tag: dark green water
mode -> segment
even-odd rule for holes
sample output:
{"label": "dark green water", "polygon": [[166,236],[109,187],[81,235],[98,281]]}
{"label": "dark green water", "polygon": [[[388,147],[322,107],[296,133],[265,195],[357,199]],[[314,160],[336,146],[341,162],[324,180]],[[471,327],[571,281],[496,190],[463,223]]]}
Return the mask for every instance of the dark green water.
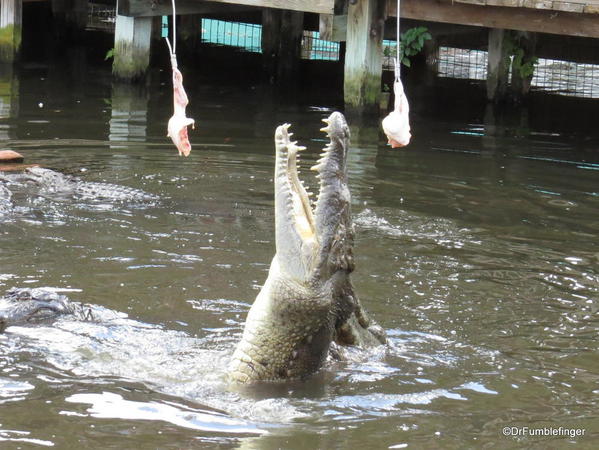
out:
{"label": "dark green water", "polygon": [[[167,75],[146,94],[111,86],[108,71],[96,69],[67,70],[30,65],[2,84],[3,117],[0,121],[1,147],[21,151],[28,161],[88,180],[136,187],[159,197],[156,201],[132,203],[59,196],[26,189],[12,194],[12,207],[0,212],[0,289],[48,286],[63,290],[73,299],[109,308],[106,322],[81,322],[65,319],[51,326],[9,328],[0,338],[0,448],[243,448],[247,449],[446,448],[530,448],[595,447],[599,431],[599,359],[597,351],[599,272],[599,130],[559,126],[574,119],[556,109],[549,123],[532,114],[527,126],[494,127],[483,124],[484,111],[465,112],[462,104],[439,105],[426,96],[414,101],[413,142],[407,150],[389,150],[376,128],[353,126],[350,178],[357,235],[355,285],[364,305],[389,334],[389,346],[343,363],[331,363],[307,382],[268,387],[242,395],[228,390],[223,380],[226,365],[241,332],[246,313],[266,275],[274,249],[272,178],[274,152],[272,137],[276,124],[292,122],[296,138],[309,147],[303,159],[306,167],[315,161],[323,142],[319,121],[337,106],[322,97],[282,99],[265,88],[200,83],[187,76],[186,83],[197,128],[190,133],[193,149],[190,159],[181,159],[165,136],[172,100]],[[583,430],[584,436],[503,436],[504,427]]]}

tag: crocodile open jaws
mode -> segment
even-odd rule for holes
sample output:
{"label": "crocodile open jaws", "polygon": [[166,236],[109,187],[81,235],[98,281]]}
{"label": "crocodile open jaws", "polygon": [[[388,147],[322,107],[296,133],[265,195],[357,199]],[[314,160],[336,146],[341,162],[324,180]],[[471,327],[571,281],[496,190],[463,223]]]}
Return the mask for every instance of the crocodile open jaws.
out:
{"label": "crocodile open jaws", "polygon": [[312,167],[320,181],[319,193],[313,209],[307,192],[298,176],[297,153],[305,148],[292,141],[288,124],[280,126],[275,131],[276,158],[274,179],[275,195],[275,229],[276,251],[265,283],[248,313],[242,337],[233,355],[229,370],[229,379],[235,383],[303,379],[321,369],[333,342],[342,345],[370,346],[385,343],[384,331],[368,318],[355,293],[350,278],[354,265],[353,250],[354,230],[351,218],[347,163],[350,133],[344,116],[337,111],[324,121],[327,125],[323,130],[330,140],[317,164]]}

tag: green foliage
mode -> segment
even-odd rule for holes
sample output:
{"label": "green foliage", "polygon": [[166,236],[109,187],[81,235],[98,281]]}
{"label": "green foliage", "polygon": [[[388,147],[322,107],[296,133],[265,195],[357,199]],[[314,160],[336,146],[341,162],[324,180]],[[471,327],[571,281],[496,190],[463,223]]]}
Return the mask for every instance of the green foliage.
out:
{"label": "green foliage", "polygon": [[421,52],[424,46],[425,41],[433,38],[426,27],[420,26],[412,28],[401,34],[400,39],[400,57],[401,63],[408,67],[412,66],[409,58]]}
{"label": "green foliage", "polygon": [[507,34],[505,40],[506,52],[512,59],[512,70],[515,74],[517,72],[520,77],[524,79],[530,77],[534,74],[534,69],[538,62],[538,57],[531,57],[528,61],[524,61],[525,51],[520,45],[518,39],[510,34]]}
{"label": "green foliage", "polygon": [[512,65],[512,69],[518,72],[521,78],[527,78],[533,75],[535,66],[538,62],[538,58],[534,57],[530,60],[526,62],[523,62],[524,54],[524,50],[520,48],[515,51],[513,56]]}
{"label": "green foliage", "polygon": [[114,48],[110,48],[112,49],[109,49],[105,56],[105,60],[107,60],[113,58],[114,58],[115,53],[115,49]]}

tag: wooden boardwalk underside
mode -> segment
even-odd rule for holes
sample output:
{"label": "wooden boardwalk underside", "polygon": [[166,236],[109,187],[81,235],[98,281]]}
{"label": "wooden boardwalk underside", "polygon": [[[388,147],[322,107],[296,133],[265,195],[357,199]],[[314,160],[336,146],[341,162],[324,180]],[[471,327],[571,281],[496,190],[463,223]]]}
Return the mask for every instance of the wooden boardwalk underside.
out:
{"label": "wooden boardwalk underside", "polygon": [[[566,35],[599,38],[599,0],[401,0],[401,18],[466,25]],[[284,9],[333,16],[336,4],[344,3],[336,0],[176,0],[177,10],[179,14],[205,13],[213,9],[224,13],[228,9],[267,8]],[[118,11],[120,15],[138,17],[162,15],[171,13],[170,2],[151,0],[118,0]],[[387,15],[396,17],[396,0],[387,0]]]}
{"label": "wooden boardwalk underside", "polygon": [[[599,0],[572,1],[526,0],[401,0],[401,17],[412,19],[491,28],[505,29],[573,36],[599,38]],[[396,17],[396,0],[388,0],[388,14]]]}

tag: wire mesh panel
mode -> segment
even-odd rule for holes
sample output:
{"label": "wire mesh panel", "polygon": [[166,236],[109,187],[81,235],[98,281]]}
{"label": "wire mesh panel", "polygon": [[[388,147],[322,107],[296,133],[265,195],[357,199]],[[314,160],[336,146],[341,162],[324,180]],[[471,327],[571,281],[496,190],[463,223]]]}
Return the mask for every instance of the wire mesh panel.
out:
{"label": "wire mesh panel", "polygon": [[339,51],[340,47],[339,43],[330,41],[323,40],[319,38],[319,32],[313,31],[304,31],[302,45],[302,52],[301,56],[303,59],[316,60],[320,60],[339,61]]}
{"label": "wire mesh panel", "polygon": [[[262,27],[261,25],[210,19],[202,19],[201,26],[201,36],[202,42],[220,45],[237,47],[245,51],[252,52],[261,53],[261,41]],[[302,59],[335,61],[339,60],[339,51],[340,47],[339,43],[323,40],[319,38],[319,32],[308,31],[304,31],[302,41],[302,48],[301,55]]]}
{"label": "wire mesh panel", "polygon": [[[593,64],[587,64],[539,58],[538,62],[535,67],[531,87],[536,90],[551,92],[563,95],[592,98],[599,98],[599,65]],[[488,55],[487,51],[446,47],[439,47],[438,76],[443,77],[464,79],[485,80],[487,76],[487,67]],[[511,67],[510,72],[509,77],[511,77]]]}
{"label": "wire mesh panel", "polygon": [[109,31],[114,31],[116,20],[116,9],[114,5],[91,2],[88,3],[88,16],[86,28],[89,29],[93,29]]}
{"label": "wire mesh panel", "polygon": [[543,59],[539,59],[532,81],[532,86],[541,90],[553,92],[563,95],[592,98],[599,98],[599,65],[593,64],[586,64],[555,60]]}
{"label": "wire mesh panel", "polygon": [[482,80],[486,79],[487,73],[487,66],[488,54],[486,51],[448,47],[439,47],[438,70],[438,76],[451,78],[468,79]]}
{"label": "wire mesh panel", "polygon": [[397,53],[397,41],[393,40],[383,40],[383,70],[389,70],[394,71],[394,59]]}

